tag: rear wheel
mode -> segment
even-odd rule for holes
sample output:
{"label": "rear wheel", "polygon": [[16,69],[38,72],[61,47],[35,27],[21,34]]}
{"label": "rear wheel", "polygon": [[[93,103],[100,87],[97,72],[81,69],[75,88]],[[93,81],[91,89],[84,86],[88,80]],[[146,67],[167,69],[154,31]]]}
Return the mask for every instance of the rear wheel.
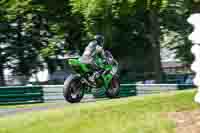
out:
{"label": "rear wheel", "polygon": [[106,96],[110,98],[117,98],[119,96],[120,90],[120,85],[119,78],[116,76],[115,75],[111,81],[110,86],[106,91]]}
{"label": "rear wheel", "polygon": [[80,77],[76,75],[71,75],[65,80],[64,85],[63,94],[65,98],[65,100],[71,103],[75,103],[80,102],[84,95],[84,89],[83,85],[80,80]]}

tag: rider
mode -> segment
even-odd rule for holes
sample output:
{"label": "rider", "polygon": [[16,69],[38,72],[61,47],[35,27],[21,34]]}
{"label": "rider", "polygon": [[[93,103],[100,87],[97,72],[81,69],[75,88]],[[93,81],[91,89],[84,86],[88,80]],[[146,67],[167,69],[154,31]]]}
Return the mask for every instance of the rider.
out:
{"label": "rider", "polygon": [[[89,43],[87,47],[86,47],[84,52],[81,58],[80,59],[81,63],[88,64],[94,69],[96,70],[99,70],[99,68],[97,64],[96,63],[96,56],[99,55],[100,55],[100,56],[104,61],[106,58],[105,53],[103,48],[104,42],[104,36],[100,35],[95,35],[94,38],[94,40]],[[98,74],[98,71],[96,71],[93,75],[91,79],[93,82],[95,79],[97,75],[98,77],[99,72]]]}

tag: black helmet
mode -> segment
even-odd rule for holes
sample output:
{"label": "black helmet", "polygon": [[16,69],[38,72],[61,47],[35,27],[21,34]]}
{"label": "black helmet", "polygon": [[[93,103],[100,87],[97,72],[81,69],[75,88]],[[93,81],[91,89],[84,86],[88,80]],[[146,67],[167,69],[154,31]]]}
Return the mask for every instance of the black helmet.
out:
{"label": "black helmet", "polygon": [[95,35],[94,38],[98,43],[99,45],[103,46],[104,44],[104,36],[100,35]]}

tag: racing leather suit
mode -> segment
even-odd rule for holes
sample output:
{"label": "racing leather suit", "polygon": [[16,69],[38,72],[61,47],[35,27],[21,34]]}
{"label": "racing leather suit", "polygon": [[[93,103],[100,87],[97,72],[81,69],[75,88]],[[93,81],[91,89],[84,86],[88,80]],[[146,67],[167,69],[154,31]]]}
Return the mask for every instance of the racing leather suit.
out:
{"label": "racing leather suit", "polygon": [[92,76],[90,80],[93,81],[101,75],[101,71],[103,70],[99,69],[98,65],[96,65],[96,59],[97,55],[100,55],[101,58],[104,59],[106,58],[104,50],[102,46],[98,44],[99,43],[95,40],[91,42],[90,42],[87,47],[86,47],[84,52],[82,56],[80,58],[80,62],[85,64],[89,64],[95,71]]}
{"label": "racing leather suit", "polygon": [[90,42],[88,46],[86,47],[84,52],[80,59],[81,63],[88,64],[89,64],[94,68],[98,68],[97,64],[96,66],[96,62],[95,59],[96,61],[96,56],[99,55],[100,55],[100,57],[104,59],[106,58],[103,47],[100,45],[98,43],[95,39],[94,41]]}

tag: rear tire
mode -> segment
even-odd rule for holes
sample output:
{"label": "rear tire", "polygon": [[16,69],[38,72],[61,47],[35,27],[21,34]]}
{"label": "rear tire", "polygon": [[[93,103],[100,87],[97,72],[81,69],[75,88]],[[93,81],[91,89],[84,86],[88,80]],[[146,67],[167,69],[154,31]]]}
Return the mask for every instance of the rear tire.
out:
{"label": "rear tire", "polygon": [[77,75],[69,75],[71,76],[67,77],[64,83],[63,94],[65,98],[65,100],[71,103],[76,103],[80,102],[84,95],[84,93],[85,89],[84,89],[82,84],[80,80],[80,77]]}
{"label": "rear tire", "polygon": [[118,77],[116,76],[115,75],[111,81],[110,86],[106,91],[106,96],[110,98],[118,98],[119,97],[120,89],[120,82]]}

